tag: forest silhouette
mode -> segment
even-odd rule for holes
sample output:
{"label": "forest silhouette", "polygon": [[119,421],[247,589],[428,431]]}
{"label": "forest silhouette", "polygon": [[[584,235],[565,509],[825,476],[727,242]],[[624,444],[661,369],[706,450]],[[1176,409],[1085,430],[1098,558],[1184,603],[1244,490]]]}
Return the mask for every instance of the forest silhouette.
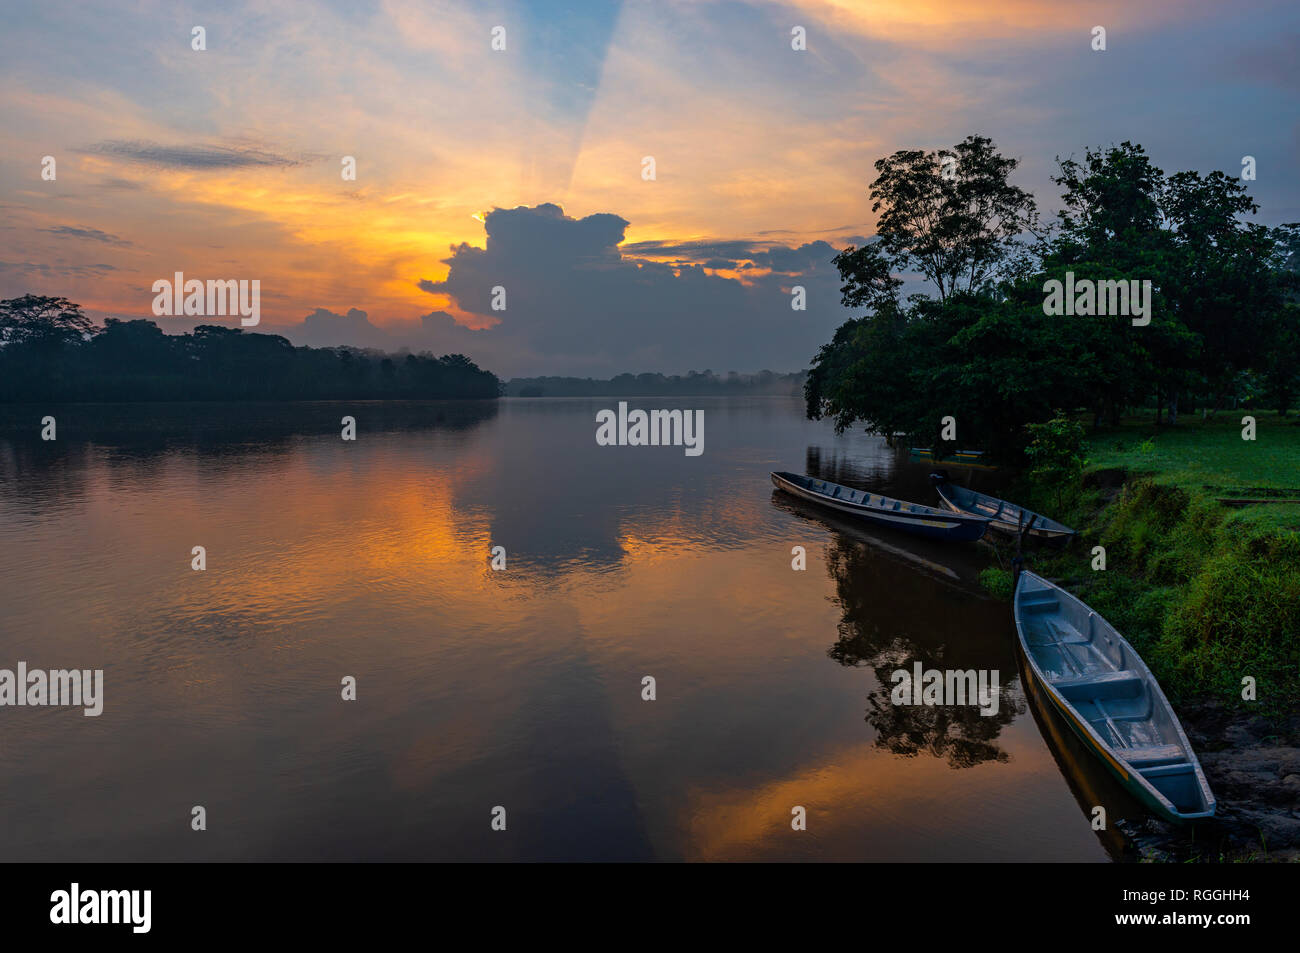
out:
{"label": "forest silhouette", "polygon": [[95,326],[78,305],[65,298],[28,295],[0,302],[0,401],[27,402],[38,400],[75,401],[272,400],[497,398],[502,391],[499,379],[463,355],[387,354],[344,347],[322,348],[296,346],[282,336],[204,324],[186,334],[167,334],[153,321],[108,318],[103,327]]}

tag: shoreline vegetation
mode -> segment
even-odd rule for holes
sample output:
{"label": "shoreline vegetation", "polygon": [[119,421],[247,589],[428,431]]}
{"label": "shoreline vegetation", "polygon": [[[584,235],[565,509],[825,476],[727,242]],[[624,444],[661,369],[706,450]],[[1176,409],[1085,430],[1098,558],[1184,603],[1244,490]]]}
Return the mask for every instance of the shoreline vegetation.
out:
{"label": "shoreline vegetation", "polygon": [[[1127,142],[1058,162],[1061,210],[1051,225],[1040,223],[1034,198],[1008,181],[1019,160],[1001,156],[988,138],[972,136],[950,149],[901,151],[877,161],[870,195],[879,217],[877,239],[836,256],[845,306],[866,312],[844,323],[816,357],[805,390],[807,415],[932,447],[938,460],[963,447],[979,447],[1017,478],[1006,496],[1075,528],[1081,535],[1064,553],[1036,552],[1029,566],[1071,591],[1115,625],[1143,656],[1183,720],[1220,801],[1220,815],[1191,834],[1150,827],[1128,833],[1143,856],[1154,859],[1300,859],[1300,504],[1280,501],[1300,497],[1300,425],[1290,413],[1300,396],[1300,222],[1269,228],[1247,220],[1258,211],[1241,179],[1221,172],[1164,174],[1138,145]],[[1003,544],[981,579],[989,590],[1009,600],[1011,550]],[[934,293],[902,296],[904,274],[920,274]]]}
{"label": "shoreline vegetation", "polygon": [[[1300,526],[1300,504],[1281,501],[1300,498],[1300,417],[1242,408],[1183,419],[1176,427],[1156,427],[1148,414],[1090,434],[1083,469],[1065,489],[1047,488],[1022,474],[1010,492],[1073,526],[1080,535],[1067,550],[1027,549],[1027,565],[1070,590],[1118,628],[1147,662],[1176,709],[1221,804],[1216,817],[1190,834],[1154,820],[1125,825],[1124,831],[1138,860],[1300,861]],[[995,545],[996,562],[980,576],[985,588],[1002,600],[1011,601],[1013,543]],[[1256,441],[1242,440],[1244,416],[1256,418]],[[1274,501],[1237,507],[1220,502],[1244,497]],[[1095,548],[1104,548],[1104,570]]]}
{"label": "shoreline vegetation", "polygon": [[[1078,530],[1077,542],[1061,553],[1028,550],[1029,562],[1068,587],[1122,630],[1152,667],[1171,699],[1206,694],[1225,704],[1240,699],[1245,675],[1255,679],[1256,708],[1273,715],[1293,710],[1300,695],[1300,501],[1300,476],[1300,418],[1255,410],[1241,410],[1182,421],[1177,428],[1155,428],[1148,419],[1130,419],[1089,436],[1083,469],[1068,486],[1047,488],[1023,475],[1013,493]],[[1011,571],[1002,565],[987,569],[982,579],[990,591],[1010,599]],[[1256,420],[1256,440],[1242,440],[1242,417]],[[1221,501],[1243,499],[1271,501],[1235,507]]]}
{"label": "shoreline vegetation", "polygon": [[295,346],[283,336],[218,325],[199,325],[192,333],[167,334],[153,320],[109,318],[102,327],[94,325],[77,304],[64,298],[28,295],[0,302],[0,402],[256,401],[491,399],[502,397],[795,396],[802,394],[808,371],[716,374],[712,369],[680,375],[623,373],[607,379],[560,376],[522,377],[504,381],[461,354],[388,353],[373,349]]}
{"label": "shoreline vegetation", "polygon": [[701,372],[691,371],[684,375],[665,376],[659,373],[621,374],[609,379],[550,376],[511,379],[504,386],[504,397],[575,397],[718,396],[744,395],[749,396],[800,396],[807,378],[807,371],[780,374],[769,370],[746,375],[732,371],[723,376],[706,369]]}
{"label": "shoreline vegetation", "polygon": [[0,302],[0,402],[83,402],[259,400],[496,399],[502,390],[499,379],[463,355],[395,354],[343,347],[323,348],[296,346],[282,336],[202,324],[191,333],[168,335],[153,321],[108,319],[103,327],[95,326],[76,304],[64,298],[28,295]]}

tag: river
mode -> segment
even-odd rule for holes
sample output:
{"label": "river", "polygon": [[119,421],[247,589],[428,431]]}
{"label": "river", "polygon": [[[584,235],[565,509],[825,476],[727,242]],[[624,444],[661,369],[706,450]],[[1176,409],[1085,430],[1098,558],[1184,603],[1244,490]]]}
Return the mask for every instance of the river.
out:
{"label": "river", "polygon": [[[872,437],[804,419],[799,400],[761,397],[631,399],[631,406],[703,409],[704,448],[597,446],[595,414],[616,399],[506,399],[496,402],[8,406],[0,411],[0,667],[103,669],[103,714],[65,707],[0,707],[0,855],[6,860],[1108,860],[1107,834],[1092,831],[1088,806],[1109,781],[1035,713],[1024,694],[1009,607],[981,592],[976,576],[994,557],[984,544],[937,544],[859,527],[773,492],[768,471],[790,469],[933,504],[925,466]],[[925,667],[999,672],[998,707],[892,705],[890,673],[920,661]],[[46,414],[57,419],[57,440],[38,438]],[[357,440],[340,439],[342,416],[355,417]],[[792,569],[792,547],[806,548],[807,570]],[[505,569],[492,569],[491,551],[504,546]],[[201,545],[207,568],[191,568]],[[192,829],[197,805],[207,829]]]}

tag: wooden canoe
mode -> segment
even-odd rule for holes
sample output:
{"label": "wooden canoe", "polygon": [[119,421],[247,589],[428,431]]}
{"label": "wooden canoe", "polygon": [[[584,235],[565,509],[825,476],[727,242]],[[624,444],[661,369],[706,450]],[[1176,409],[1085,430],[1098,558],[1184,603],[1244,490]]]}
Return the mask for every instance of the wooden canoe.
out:
{"label": "wooden canoe", "polygon": [[986,517],[990,519],[991,529],[1015,536],[1023,525],[1028,528],[1025,536],[1065,544],[1076,535],[1074,529],[1010,502],[954,484],[940,473],[931,473],[931,480],[945,508],[956,513]]}
{"label": "wooden canoe", "polygon": [[1178,720],[1150,670],[1127,641],[1110,624],[1074,596],[1032,572],[1022,571],[1017,581],[1014,604],[1015,624],[1030,673],[1074,732],[1136,798],[1164,819],[1182,824],[1212,816],[1217,805],[1198,760]]}
{"label": "wooden canoe", "polygon": [[936,508],[894,499],[790,472],[772,472],[771,476],[774,486],[797,497],[829,507],[872,523],[931,538],[960,541],[977,540],[984,535],[989,524],[988,518],[949,513]]}

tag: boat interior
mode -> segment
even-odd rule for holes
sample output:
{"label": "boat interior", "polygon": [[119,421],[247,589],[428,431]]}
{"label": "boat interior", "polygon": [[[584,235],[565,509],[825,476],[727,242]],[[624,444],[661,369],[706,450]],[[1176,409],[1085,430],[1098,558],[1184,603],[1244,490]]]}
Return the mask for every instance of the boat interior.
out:
{"label": "boat interior", "polygon": [[996,527],[1010,531],[1024,527],[1039,535],[1058,534],[1063,537],[1071,536],[1075,532],[1063,524],[1013,503],[954,484],[948,483],[941,489],[962,511],[989,518]]}
{"label": "boat interior", "polygon": [[807,484],[808,488],[829,498],[885,510],[915,512],[928,512],[929,508],[914,504],[892,499],[860,490],[855,490],[836,484],[810,478]]}
{"label": "boat interior", "polygon": [[1018,525],[1022,519],[1027,523],[1032,519],[1037,527],[1049,522],[1039,514],[1026,510],[1007,501],[1001,500],[957,486],[954,496],[961,505],[981,515],[987,516],[996,521]]}
{"label": "boat interior", "polygon": [[1020,622],[1027,648],[1046,680],[1123,760],[1169,800],[1180,813],[1196,814],[1208,807],[1186,740],[1165,702],[1153,689],[1153,678],[1129,645],[1095,612],[1036,579],[1026,577],[1019,605]]}

